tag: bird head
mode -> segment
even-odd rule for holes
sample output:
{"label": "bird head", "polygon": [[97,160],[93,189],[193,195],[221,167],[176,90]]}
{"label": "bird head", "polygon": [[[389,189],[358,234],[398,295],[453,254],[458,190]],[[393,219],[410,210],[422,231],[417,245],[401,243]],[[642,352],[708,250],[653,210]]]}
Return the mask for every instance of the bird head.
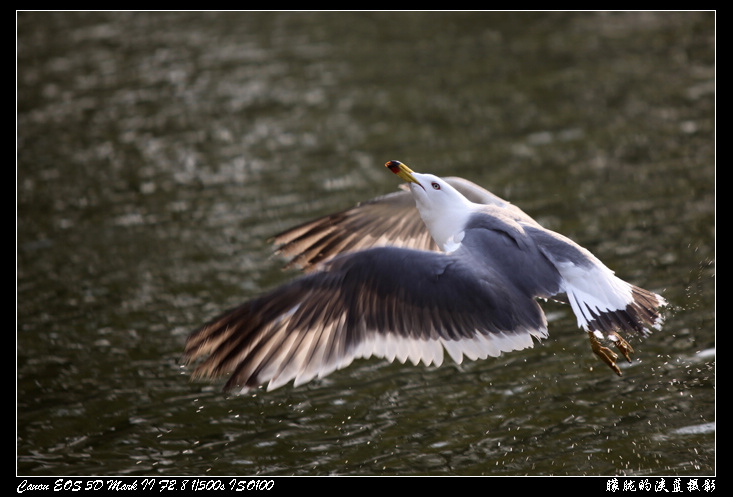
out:
{"label": "bird head", "polygon": [[404,164],[394,160],[386,163],[386,167],[408,183],[417,207],[423,220],[435,241],[443,250],[447,250],[452,244],[459,243],[466,223],[475,205],[444,180],[436,175],[416,173]]}

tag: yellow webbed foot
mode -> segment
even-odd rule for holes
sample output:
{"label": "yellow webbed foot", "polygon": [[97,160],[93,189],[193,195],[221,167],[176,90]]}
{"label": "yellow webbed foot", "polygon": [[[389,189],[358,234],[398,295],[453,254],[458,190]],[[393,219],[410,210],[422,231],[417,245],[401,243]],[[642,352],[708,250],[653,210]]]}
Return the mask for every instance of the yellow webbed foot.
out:
{"label": "yellow webbed foot", "polygon": [[614,338],[611,339],[614,341],[616,347],[626,359],[629,362],[631,362],[630,354],[634,353],[633,349],[625,339],[621,337],[617,332],[613,332]]}
{"label": "yellow webbed foot", "polygon": [[[588,334],[590,341],[592,351],[604,362],[618,375],[621,376],[621,372],[616,363],[618,355],[608,348],[601,345],[600,341],[596,336],[593,331],[589,331]],[[620,349],[623,353],[625,351]]]}

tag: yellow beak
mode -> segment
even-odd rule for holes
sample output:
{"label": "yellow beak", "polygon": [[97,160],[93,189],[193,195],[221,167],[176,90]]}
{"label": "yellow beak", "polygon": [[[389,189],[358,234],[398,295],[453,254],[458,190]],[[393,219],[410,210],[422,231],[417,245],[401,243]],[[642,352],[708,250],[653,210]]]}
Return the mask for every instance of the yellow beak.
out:
{"label": "yellow beak", "polygon": [[411,182],[419,184],[412,174],[413,171],[404,164],[398,161],[391,160],[384,165],[389,169],[395,174],[407,182]]}

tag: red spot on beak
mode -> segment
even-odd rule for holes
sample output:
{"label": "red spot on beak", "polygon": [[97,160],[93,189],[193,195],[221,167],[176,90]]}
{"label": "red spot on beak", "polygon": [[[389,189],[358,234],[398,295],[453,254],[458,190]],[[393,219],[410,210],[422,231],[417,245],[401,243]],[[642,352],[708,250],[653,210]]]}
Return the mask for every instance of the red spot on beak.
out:
{"label": "red spot on beak", "polygon": [[391,170],[394,174],[398,174],[400,170],[399,166],[400,162],[399,161],[391,160],[384,165]]}

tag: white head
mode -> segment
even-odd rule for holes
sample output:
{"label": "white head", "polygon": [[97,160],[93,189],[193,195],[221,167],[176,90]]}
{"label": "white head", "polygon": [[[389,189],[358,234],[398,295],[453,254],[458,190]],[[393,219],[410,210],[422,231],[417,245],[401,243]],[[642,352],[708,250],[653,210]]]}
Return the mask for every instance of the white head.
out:
{"label": "white head", "polygon": [[429,174],[421,174],[413,172],[405,165],[397,161],[391,161],[386,164],[393,172],[409,183],[410,190],[423,220],[431,235],[440,248],[445,251],[453,251],[462,240],[464,227],[474,209],[475,205],[440,177]]}

